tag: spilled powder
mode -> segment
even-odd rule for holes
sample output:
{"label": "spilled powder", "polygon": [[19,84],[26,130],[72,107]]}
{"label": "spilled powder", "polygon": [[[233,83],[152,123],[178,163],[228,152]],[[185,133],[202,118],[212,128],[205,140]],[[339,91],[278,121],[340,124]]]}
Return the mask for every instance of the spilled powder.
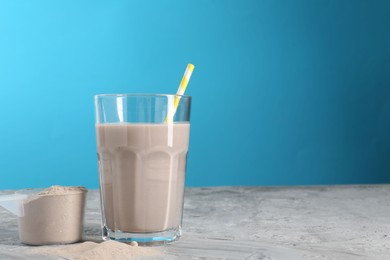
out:
{"label": "spilled powder", "polygon": [[110,240],[101,243],[89,242],[91,241],[76,244],[57,246],[49,246],[30,249],[27,253],[32,256],[37,255],[46,255],[73,260],[109,260],[132,259],[138,259],[149,258],[161,255],[163,253],[162,249],[153,247],[140,247],[136,245],[130,245]]}

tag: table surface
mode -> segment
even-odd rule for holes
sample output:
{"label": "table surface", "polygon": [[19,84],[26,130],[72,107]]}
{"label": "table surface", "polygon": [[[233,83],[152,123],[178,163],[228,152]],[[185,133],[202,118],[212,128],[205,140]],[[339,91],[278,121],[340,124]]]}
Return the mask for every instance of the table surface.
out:
{"label": "table surface", "polygon": [[[354,185],[350,186],[279,187],[226,187],[192,188],[186,189],[182,238],[173,244],[165,247],[166,255],[178,259],[360,259],[390,259],[390,185]],[[0,259],[26,259],[24,253],[29,247],[20,243],[18,237],[18,228],[16,218],[0,207]],[[99,195],[97,190],[90,190],[88,194],[85,221],[85,240],[100,240],[100,214]],[[0,191],[1,195],[11,191]]]}

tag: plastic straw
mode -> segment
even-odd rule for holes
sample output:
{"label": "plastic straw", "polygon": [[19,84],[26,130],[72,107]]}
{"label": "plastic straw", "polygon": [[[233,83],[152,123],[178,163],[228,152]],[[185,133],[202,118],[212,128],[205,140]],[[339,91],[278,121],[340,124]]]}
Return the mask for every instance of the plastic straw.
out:
{"label": "plastic straw", "polygon": [[182,95],[184,95],[186,89],[189,81],[191,77],[193,71],[195,67],[193,64],[188,64],[182,79],[180,83],[179,87],[175,96],[174,99],[173,110],[172,108],[168,110],[168,114],[166,118],[166,122],[172,122],[178,106]]}

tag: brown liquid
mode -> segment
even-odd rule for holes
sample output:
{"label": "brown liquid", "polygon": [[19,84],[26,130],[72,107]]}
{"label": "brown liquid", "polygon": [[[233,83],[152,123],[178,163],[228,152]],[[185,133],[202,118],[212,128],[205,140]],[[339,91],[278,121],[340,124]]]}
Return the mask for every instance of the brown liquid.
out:
{"label": "brown liquid", "polygon": [[96,124],[101,193],[104,225],[113,231],[132,232],[156,232],[178,227],[181,223],[187,151],[188,147],[190,123],[161,124],[125,123],[123,124]]}

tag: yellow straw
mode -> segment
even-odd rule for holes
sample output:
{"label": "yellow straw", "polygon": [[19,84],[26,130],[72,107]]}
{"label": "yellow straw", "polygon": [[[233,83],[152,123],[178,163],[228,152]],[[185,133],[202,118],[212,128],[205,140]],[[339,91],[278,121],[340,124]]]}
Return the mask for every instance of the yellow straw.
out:
{"label": "yellow straw", "polygon": [[166,122],[172,122],[173,120],[173,118],[178,106],[182,95],[184,95],[186,89],[189,81],[191,77],[192,73],[194,69],[195,68],[193,64],[188,64],[185,72],[181,81],[178,89],[176,94],[174,98],[174,106],[173,111],[168,110],[168,114],[166,118]]}

